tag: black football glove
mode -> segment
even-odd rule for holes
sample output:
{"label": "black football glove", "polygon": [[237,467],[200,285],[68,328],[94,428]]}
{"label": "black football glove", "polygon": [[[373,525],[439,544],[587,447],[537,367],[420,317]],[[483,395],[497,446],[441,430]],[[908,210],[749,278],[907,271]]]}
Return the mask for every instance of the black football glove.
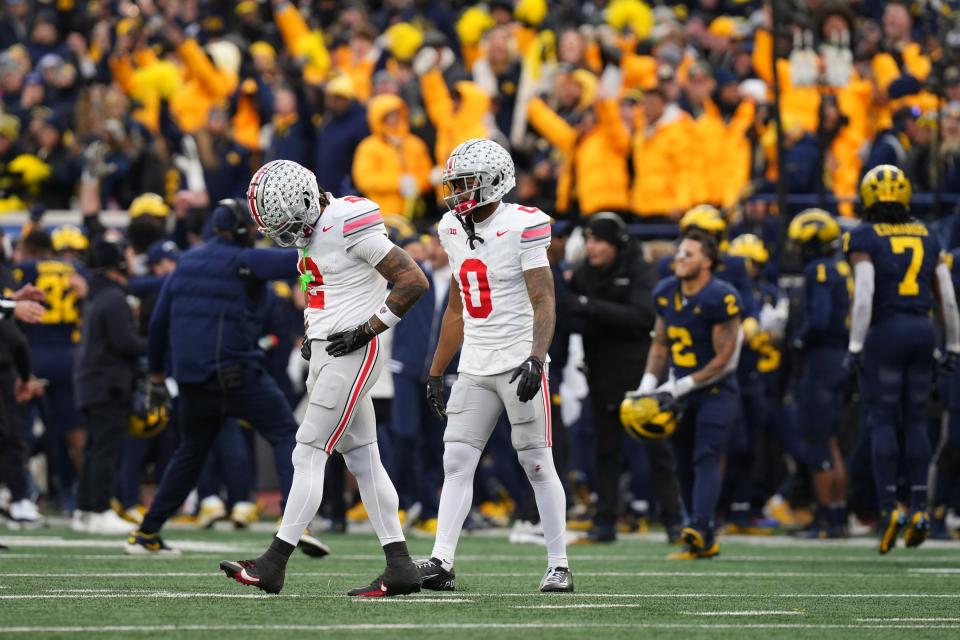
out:
{"label": "black football glove", "polygon": [[858,352],[856,353],[848,351],[844,358],[842,366],[851,374],[858,374],[862,368],[862,352]]}
{"label": "black football glove", "polygon": [[365,322],[354,329],[335,333],[328,336],[329,343],[326,348],[326,352],[335,357],[340,357],[361,348],[371,341],[376,335],[369,322]]}
{"label": "black football glove", "polygon": [[165,382],[153,382],[148,379],[145,386],[145,406],[148,412],[150,412],[165,407],[169,408],[171,402],[170,395],[167,389]]}
{"label": "black football glove", "polygon": [[960,362],[960,353],[952,352],[947,352],[938,360],[938,373],[945,376],[949,376],[955,373]]}
{"label": "black football glove", "polygon": [[312,341],[305,337],[303,341],[302,345],[300,349],[301,356],[308,362],[310,361],[312,354]]}
{"label": "black football glove", "polygon": [[447,417],[443,391],[443,380],[441,376],[430,376],[427,381],[426,390],[426,398],[431,410],[438,420],[442,421]]}
{"label": "black football glove", "polygon": [[520,378],[517,389],[517,396],[521,402],[526,402],[534,398],[537,394],[541,386],[543,371],[543,362],[535,356],[530,356],[514,371],[509,381],[511,383]]}

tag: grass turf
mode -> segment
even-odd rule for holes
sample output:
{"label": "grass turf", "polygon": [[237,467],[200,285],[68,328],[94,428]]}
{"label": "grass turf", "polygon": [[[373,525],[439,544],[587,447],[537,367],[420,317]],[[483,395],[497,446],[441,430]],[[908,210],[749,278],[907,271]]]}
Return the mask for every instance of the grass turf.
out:
{"label": "grass turf", "polygon": [[[502,538],[464,536],[457,561],[458,592],[445,594],[427,592],[403,598],[355,600],[342,595],[347,588],[368,583],[384,566],[375,538],[371,535],[327,536],[335,553],[319,561],[296,552],[290,563],[283,594],[271,597],[227,579],[218,570],[218,560],[254,557],[268,544],[270,533],[173,531],[166,537],[171,544],[194,542],[179,559],[124,557],[118,540],[80,536],[57,527],[35,532],[3,534],[0,539],[12,548],[0,554],[0,636],[58,638],[155,638],[374,637],[483,639],[498,638],[658,638],[857,638],[909,633],[911,639],[960,637],[960,546],[940,543],[913,550],[898,549],[883,559],[865,544],[805,544],[778,538],[758,540],[724,538],[719,559],[693,562],[667,562],[664,556],[671,550],[660,539],[624,540],[612,546],[571,546],[570,554],[577,594],[538,594],[537,586],[544,569],[543,548],[511,545]],[[414,539],[409,543],[415,558],[429,553],[430,540]]]}

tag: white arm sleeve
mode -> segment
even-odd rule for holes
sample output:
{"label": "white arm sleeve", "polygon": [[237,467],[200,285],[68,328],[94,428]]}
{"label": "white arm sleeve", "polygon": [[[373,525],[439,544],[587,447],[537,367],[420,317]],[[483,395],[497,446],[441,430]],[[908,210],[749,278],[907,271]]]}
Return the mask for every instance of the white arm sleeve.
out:
{"label": "white arm sleeve", "polygon": [[862,351],[865,338],[871,322],[873,299],[875,284],[875,270],[871,261],[861,261],[854,266],[855,285],[852,312],[851,326],[848,350],[853,353],[858,353]]}
{"label": "white arm sleeve", "polygon": [[940,300],[946,336],[946,348],[949,353],[960,353],[960,320],[954,287],[949,269],[946,264],[941,263],[936,266],[935,273],[937,278],[940,296]]}
{"label": "white arm sleeve", "polygon": [[386,236],[380,233],[371,233],[358,240],[346,250],[350,255],[363,261],[374,267],[380,263],[395,246]]}

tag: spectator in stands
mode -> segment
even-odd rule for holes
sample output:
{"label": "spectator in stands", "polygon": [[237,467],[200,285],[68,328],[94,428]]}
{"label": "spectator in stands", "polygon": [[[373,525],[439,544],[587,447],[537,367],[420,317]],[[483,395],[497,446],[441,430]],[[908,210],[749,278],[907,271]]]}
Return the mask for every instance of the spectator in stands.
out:
{"label": "spectator in stands", "polygon": [[[629,190],[628,158],[630,151],[630,131],[622,116],[616,97],[619,87],[620,73],[611,68],[610,73],[613,77],[612,88],[584,110],[578,121],[571,125],[541,98],[532,99],[527,106],[530,125],[549,141],[562,157],[557,187],[556,208],[557,213],[589,215],[601,211],[617,211],[626,213],[630,211]],[[575,73],[585,74],[590,72],[580,71]]]}
{"label": "spectator in stands", "polygon": [[50,177],[45,181],[39,197],[39,201],[46,209],[69,209],[81,170],[80,160],[73,151],[66,146],[63,140],[64,124],[57,116],[51,115],[41,121],[34,134],[37,148],[37,157],[50,167]]}
{"label": "spectator in stands", "polygon": [[316,128],[313,151],[314,155],[313,169],[317,172],[318,183],[328,189],[337,197],[357,193],[351,178],[355,152],[361,141],[370,134],[366,109],[358,100],[353,80],[347,75],[338,75],[327,82],[324,92],[325,116]]}
{"label": "spectator in stands", "polygon": [[243,198],[252,173],[250,152],[233,140],[228,115],[221,107],[213,107],[208,110],[208,121],[205,128],[198,132],[197,143],[204,172],[204,181],[211,202],[218,202],[223,199],[236,198]]}
{"label": "spectator in stands", "polygon": [[30,5],[26,0],[6,0],[0,18],[0,49],[5,50],[12,46],[26,42],[28,33]]}
{"label": "spectator in stands", "polygon": [[292,89],[281,87],[274,94],[271,143],[264,160],[289,160],[305,165],[309,164],[312,158],[313,125],[310,119],[311,114],[305,98],[296,94]]}
{"label": "spectator in stands", "polygon": [[754,103],[750,100],[741,98],[736,78],[725,69],[721,68],[712,73],[705,64],[697,64],[690,69],[685,93],[680,105],[693,117],[697,151],[694,162],[700,166],[694,173],[696,200],[724,207],[733,205],[740,197],[749,180],[751,157],[751,148],[746,133],[753,124],[756,111]]}
{"label": "spectator in stands", "polygon": [[879,131],[871,144],[867,160],[863,163],[862,174],[881,164],[888,164],[902,168],[906,170],[910,152],[915,142],[922,139],[923,135],[918,120],[921,114],[919,109],[915,107],[904,107],[894,113],[892,127]]}
{"label": "spectator in stands", "polygon": [[419,77],[423,101],[429,119],[436,131],[436,142],[434,150],[434,158],[438,164],[442,165],[455,147],[468,139],[488,137],[494,130],[490,98],[478,84],[465,80],[456,83],[451,91],[439,67],[442,54],[434,48],[425,48],[418,54],[413,67]]}
{"label": "spectator in stands", "polygon": [[673,103],[668,102],[662,89],[655,87],[644,92],[642,113],[643,117],[637,125],[633,143],[633,166],[636,172],[632,189],[632,211],[642,217],[665,216],[677,220],[693,202],[694,182],[701,178],[694,173],[695,159],[700,152],[696,147],[693,132],[693,123],[689,115]]}
{"label": "spectator in stands", "polygon": [[514,120],[514,112],[517,101],[517,92],[520,84],[522,67],[512,37],[512,30],[507,26],[501,26],[490,30],[487,34],[483,54],[472,67],[473,80],[492,98],[497,128],[505,137],[511,136]]}
{"label": "spectator in stands", "polygon": [[374,97],[369,103],[368,118],[371,134],[361,142],[355,153],[353,168],[353,181],[360,193],[377,203],[384,215],[401,214],[408,218],[413,218],[421,194],[429,191],[432,163],[428,149],[423,140],[409,132],[408,112],[406,106],[398,96],[386,94]]}

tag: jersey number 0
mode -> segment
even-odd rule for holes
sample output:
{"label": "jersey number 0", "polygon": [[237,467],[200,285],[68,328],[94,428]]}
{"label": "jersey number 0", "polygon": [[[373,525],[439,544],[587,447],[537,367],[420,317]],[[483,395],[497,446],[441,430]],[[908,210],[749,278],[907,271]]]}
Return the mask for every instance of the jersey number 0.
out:
{"label": "jersey number 0", "polygon": [[486,318],[492,313],[492,304],[489,280],[487,276],[487,267],[480,259],[470,258],[462,263],[459,274],[465,309],[471,317],[481,319]]}

